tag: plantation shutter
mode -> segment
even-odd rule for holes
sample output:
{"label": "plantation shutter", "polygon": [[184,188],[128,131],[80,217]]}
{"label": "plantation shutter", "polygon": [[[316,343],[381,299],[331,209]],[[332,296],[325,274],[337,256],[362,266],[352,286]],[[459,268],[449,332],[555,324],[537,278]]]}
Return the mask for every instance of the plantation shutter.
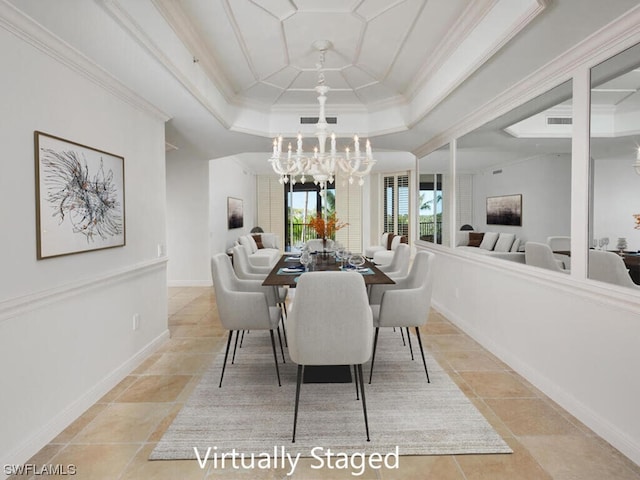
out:
{"label": "plantation shutter", "polygon": [[275,233],[279,236],[280,246],[283,249],[285,232],[284,227],[284,208],[285,210],[283,191],[283,186],[279,183],[277,175],[259,175],[256,179],[257,196],[256,194],[257,204],[256,208],[257,214],[257,225],[263,228],[265,232]]}
{"label": "plantation shutter", "polygon": [[343,175],[339,175],[335,183],[335,192],[336,215],[339,220],[350,224],[336,232],[336,240],[342,244],[345,248],[352,252],[362,253],[362,188],[355,182],[351,185]]}

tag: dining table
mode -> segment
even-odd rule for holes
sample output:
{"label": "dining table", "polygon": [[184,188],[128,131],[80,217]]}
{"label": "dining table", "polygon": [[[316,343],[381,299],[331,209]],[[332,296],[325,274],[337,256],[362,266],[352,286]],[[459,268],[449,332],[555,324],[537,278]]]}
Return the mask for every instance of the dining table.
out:
{"label": "dining table", "polygon": [[362,274],[366,287],[378,284],[393,284],[396,282],[388,276],[377,267],[372,261],[365,259],[365,263],[360,267],[351,269],[347,262],[345,262],[344,268],[331,252],[319,252],[315,254],[316,258],[313,267],[305,268],[300,262],[300,256],[293,254],[283,254],[262,283],[263,286],[270,286],[279,287],[284,286],[295,287],[299,276],[303,274],[311,274],[315,271],[337,271],[344,269],[358,272]]}

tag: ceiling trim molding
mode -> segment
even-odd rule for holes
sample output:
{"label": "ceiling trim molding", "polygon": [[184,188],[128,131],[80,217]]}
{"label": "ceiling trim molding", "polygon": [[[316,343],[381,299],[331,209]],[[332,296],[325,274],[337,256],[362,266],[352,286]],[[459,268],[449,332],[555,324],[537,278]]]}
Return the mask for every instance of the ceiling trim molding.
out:
{"label": "ceiling trim molding", "polygon": [[406,90],[405,95],[409,100],[413,99],[422,86],[429,81],[433,75],[442,65],[452,52],[459,48],[462,42],[473,30],[478,24],[495,5],[498,0],[485,0],[485,3],[481,2],[473,2],[468,6],[449,30],[447,34],[438,45],[431,56],[427,58],[423,66],[410,84]]}
{"label": "ceiling trim molding", "polygon": [[111,74],[66,42],[49,31],[5,0],[0,0],[0,26],[58,62],[72,70],[121,100],[137,109],[153,116],[164,122],[168,121],[171,117],[124,85]]}
{"label": "ceiling trim molding", "polygon": [[578,68],[590,68],[640,41],[640,5],[633,8],[615,20],[594,33],[561,55],[557,57],[479,108],[472,112],[455,125],[431,138],[428,142],[413,150],[416,157],[421,158],[438,148],[494,119],[531,99],[572,78]]}
{"label": "ceiling trim molding", "polygon": [[[121,5],[118,0],[99,0],[105,8],[121,26],[126,31],[128,31],[139,44],[149,52],[159,62],[192,94],[194,98],[220,122],[225,128],[229,129],[231,125],[222,111],[216,107],[209,97],[203,92],[196,85],[157,45],[148,35],[146,35],[140,26],[128,13]],[[221,99],[227,107],[234,107],[233,103],[228,101],[223,92],[214,86],[213,90],[221,96]],[[152,0],[154,7],[156,0]],[[198,58],[198,65],[201,60]],[[202,60],[204,64],[207,61]]]}
{"label": "ceiling trim molding", "polygon": [[[549,0],[532,0],[532,5],[522,15],[507,27],[504,34],[468,64],[464,70],[457,74],[455,79],[447,79],[438,81],[436,73],[423,84],[420,91],[416,91],[411,103],[415,104],[420,102],[419,95],[426,96],[424,103],[418,111],[416,108],[408,127],[413,127],[457,88],[480,67],[485,64],[488,60],[546,8]],[[482,21],[487,21],[493,10],[501,5],[509,5],[509,0],[498,0],[480,22],[474,25],[474,29],[470,33],[476,30]],[[458,46],[455,52],[462,51],[465,42],[470,41],[468,35]],[[451,55],[440,66],[440,72],[447,61],[451,61]],[[447,85],[443,88],[437,85]]]}
{"label": "ceiling trim molding", "polygon": [[237,93],[228,79],[224,76],[222,68],[216,63],[212,54],[199,39],[194,26],[188,19],[184,11],[177,2],[165,0],[151,0],[152,3],[188,50],[198,59],[200,64],[217,89],[228,103],[232,103]]}

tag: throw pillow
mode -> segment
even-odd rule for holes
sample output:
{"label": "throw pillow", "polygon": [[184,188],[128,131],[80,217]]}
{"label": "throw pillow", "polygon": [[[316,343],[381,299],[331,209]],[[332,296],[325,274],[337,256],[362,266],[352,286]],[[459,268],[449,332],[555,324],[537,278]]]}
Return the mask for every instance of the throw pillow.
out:
{"label": "throw pillow", "polygon": [[265,248],[263,244],[262,237],[260,234],[254,234],[252,236],[256,244],[257,248],[257,249],[261,249]]}
{"label": "throw pillow", "polygon": [[396,235],[391,233],[388,233],[386,247],[387,250],[391,250],[392,248],[393,239],[397,236]]}
{"label": "throw pillow", "polygon": [[518,252],[521,242],[520,238],[516,238],[514,241],[510,250],[512,252]]}
{"label": "throw pillow", "polygon": [[477,247],[479,247],[483,239],[484,235],[484,233],[480,232],[469,232],[469,235],[468,246]]}
{"label": "throw pillow", "polygon": [[494,247],[494,251],[501,252],[509,252],[513,243],[515,239],[515,234],[505,233],[500,233],[497,241]]}
{"label": "throw pillow", "polygon": [[252,254],[256,252],[258,249],[257,245],[255,241],[251,235],[247,235],[246,237],[248,241],[250,248]]}
{"label": "throw pillow", "polygon": [[485,232],[483,239],[479,247],[481,249],[492,251],[497,241],[499,236],[498,232]]}

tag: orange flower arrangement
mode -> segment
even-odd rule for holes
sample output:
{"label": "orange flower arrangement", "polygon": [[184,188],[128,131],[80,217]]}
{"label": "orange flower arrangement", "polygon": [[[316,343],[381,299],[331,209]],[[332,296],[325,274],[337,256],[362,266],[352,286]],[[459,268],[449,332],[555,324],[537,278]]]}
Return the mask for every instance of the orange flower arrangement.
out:
{"label": "orange flower arrangement", "polygon": [[335,213],[333,213],[328,216],[326,220],[321,216],[312,217],[309,221],[310,227],[314,229],[318,238],[332,238],[338,230],[348,225],[348,223],[337,220]]}
{"label": "orange flower arrangement", "polygon": [[640,229],[640,214],[634,214],[633,216],[635,219],[635,229]]}

